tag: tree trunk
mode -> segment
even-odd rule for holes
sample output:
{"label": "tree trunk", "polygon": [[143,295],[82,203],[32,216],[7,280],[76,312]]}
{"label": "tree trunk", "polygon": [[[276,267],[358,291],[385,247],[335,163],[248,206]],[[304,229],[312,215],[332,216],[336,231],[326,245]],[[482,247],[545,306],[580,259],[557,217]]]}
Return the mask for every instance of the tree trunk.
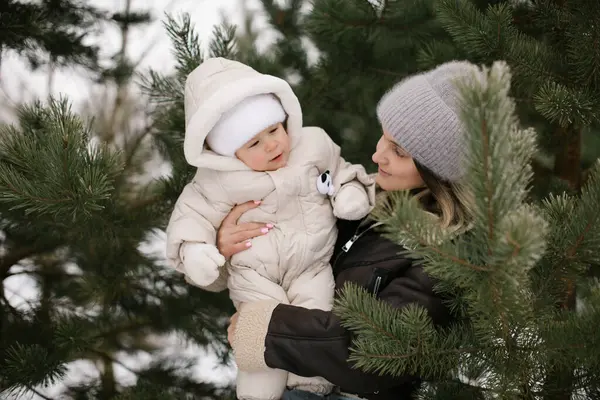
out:
{"label": "tree trunk", "polygon": [[[571,188],[578,192],[580,191],[582,184],[581,150],[582,144],[582,128],[572,125],[565,127],[559,127],[556,131],[556,138],[558,146],[555,157],[554,174],[568,183]],[[546,379],[544,385],[545,400],[570,400],[572,395],[573,371],[569,369],[550,367],[546,375]],[[576,291],[573,282],[569,280],[565,282],[564,290],[565,294],[564,298],[557,306],[558,308],[570,311],[574,311],[576,307]]]}
{"label": "tree trunk", "polygon": [[113,361],[109,357],[105,356],[101,358],[101,362],[103,367],[100,377],[101,381],[101,392],[98,398],[104,400],[109,400],[115,397],[117,394],[116,380],[113,367]]}
{"label": "tree trunk", "polygon": [[556,176],[566,181],[572,189],[579,191],[582,184],[581,151],[582,139],[582,128],[570,125],[566,127],[559,127],[556,131],[555,139],[557,140],[558,146],[555,156],[554,172]]}

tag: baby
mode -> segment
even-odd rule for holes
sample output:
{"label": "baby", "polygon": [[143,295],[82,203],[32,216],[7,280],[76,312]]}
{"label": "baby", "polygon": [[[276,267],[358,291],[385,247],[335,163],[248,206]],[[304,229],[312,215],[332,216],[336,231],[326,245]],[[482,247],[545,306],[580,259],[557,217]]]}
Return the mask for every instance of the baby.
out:
{"label": "baby", "polygon": [[[198,168],[195,177],[184,189],[176,204],[167,228],[167,257],[170,264],[185,275],[188,281],[207,290],[218,291],[228,288],[232,300],[237,309],[247,302],[267,299],[308,308],[330,310],[333,304],[334,282],[330,261],[337,235],[336,218],[354,220],[363,218],[372,210],[375,198],[375,183],[362,166],[345,162],[340,156],[340,149],[321,128],[303,127],[300,104],[288,83],[276,77],[262,74],[241,63],[221,58],[213,58],[205,61],[188,76],[185,86],[185,106],[186,128],[184,151],[187,162]],[[286,387],[324,393],[331,392],[332,385],[321,377],[304,378],[278,369],[266,372],[238,371],[237,394],[240,399],[280,399]],[[261,200],[260,206],[244,214],[239,222],[254,220],[268,223],[271,228],[269,234],[255,238],[250,248],[233,256],[228,264],[216,247],[216,231],[233,206],[251,200]],[[253,353],[240,348],[234,355],[239,361]]]}

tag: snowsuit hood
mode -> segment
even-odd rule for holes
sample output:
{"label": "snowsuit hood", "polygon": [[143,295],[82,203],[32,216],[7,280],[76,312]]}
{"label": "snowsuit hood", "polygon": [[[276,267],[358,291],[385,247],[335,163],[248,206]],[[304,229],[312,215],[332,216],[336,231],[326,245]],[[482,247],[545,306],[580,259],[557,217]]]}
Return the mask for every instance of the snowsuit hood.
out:
{"label": "snowsuit hood", "polygon": [[273,76],[260,73],[250,67],[239,62],[221,58],[211,58],[206,60],[199,66],[191,72],[186,80],[184,100],[186,125],[184,144],[184,153],[186,160],[190,165],[200,168],[207,168],[224,171],[249,170],[247,166],[234,157],[222,156],[208,149],[205,143],[208,134],[225,112],[246,98],[255,95],[272,93],[279,99],[288,117],[286,130],[290,138],[292,150],[294,148],[302,131],[302,112],[300,104],[290,85],[284,80]]}

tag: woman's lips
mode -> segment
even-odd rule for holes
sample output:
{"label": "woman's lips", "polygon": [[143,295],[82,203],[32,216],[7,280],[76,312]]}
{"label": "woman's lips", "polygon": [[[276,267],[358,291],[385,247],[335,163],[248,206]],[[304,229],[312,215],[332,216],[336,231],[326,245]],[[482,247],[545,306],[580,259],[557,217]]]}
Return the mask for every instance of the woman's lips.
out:
{"label": "woman's lips", "polygon": [[389,176],[390,174],[383,170],[384,169],[379,168],[378,171],[378,173],[384,176]]}

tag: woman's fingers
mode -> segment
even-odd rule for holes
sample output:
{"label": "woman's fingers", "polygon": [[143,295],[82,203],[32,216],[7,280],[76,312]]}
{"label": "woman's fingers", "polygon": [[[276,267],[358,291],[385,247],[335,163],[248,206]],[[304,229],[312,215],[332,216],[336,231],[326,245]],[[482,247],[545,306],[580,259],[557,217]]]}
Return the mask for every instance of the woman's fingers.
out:
{"label": "woman's fingers", "polygon": [[218,247],[221,252],[226,258],[230,258],[232,255],[251,247],[251,239],[267,234],[269,230],[265,224],[251,223],[240,225],[234,227],[235,232],[222,232],[222,237],[218,244]]}
{"label": "woman's fingers", "polygon": [[256,237],[264,235],[268,233],[268,229],[263,227],[264,228],[244,231],[238,232],[231,236],[231,245],[240,244],[240,243],[247,242],[252,239]]}
{"label": "woman's fingers", "polygon": [[229,213],[224,219],[217,233],[217,247],[219,251],[226,259],[230,259],[232,255],[244,250],[251,246],[251,239],[268,233],[269,229],[274,227],[272,224],[268,224],[253,222],[249,222],[238,224],[238,220],[245,212],[258,206],[261,201],[250,201],[233,207]]}
{"label": "woman's fingers", "polygon": [[273,225],[271,224],[262,223],[258,222],[246,222],[244,223],[239,224],[234,228],[235,232],[250,231],[260,230],[265,228],[269,229],[273,227]]}
{"label": "woman's fingers", "polygon": [[252,245],[251,241],[247,240],[248,241],[241,242],[234,244],[233,244],[228,247],[228,251],[230,255],[229,257],[251,247]]}

